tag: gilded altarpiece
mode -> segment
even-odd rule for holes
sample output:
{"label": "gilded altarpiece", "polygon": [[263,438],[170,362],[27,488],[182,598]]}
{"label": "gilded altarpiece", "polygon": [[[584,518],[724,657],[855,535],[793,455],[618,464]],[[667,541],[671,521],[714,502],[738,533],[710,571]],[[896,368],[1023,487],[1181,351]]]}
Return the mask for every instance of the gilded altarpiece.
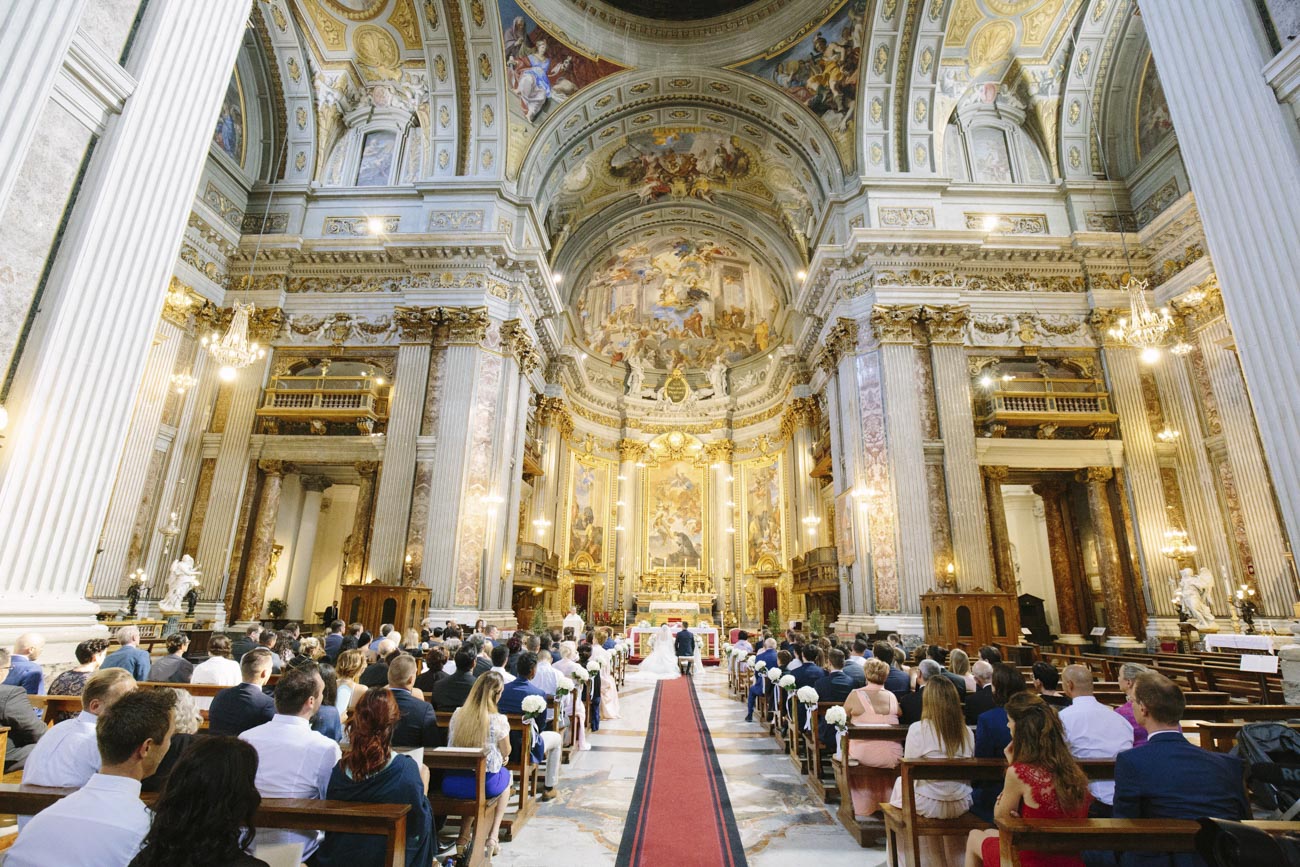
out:
{"label": "gilded altarpiece", "polygon": [[616,520],[614,505],[617,493],[615,489],[616,467],[611,461],[588,454],[571,453],[568,474],[564,560],[568,571],[591,581],[590,609],[603,608],[606,574],[613,557],[615,540],[612,530]]}
{"label": "gilded altarpiece", "polygon": [[702,461],[685,458],[663,460],[649,465],[645,470],[645,517],[643,539],[643,563],[652,571],[702,571],[707,554],[708,522],[706,504],[707,466]]}
{"label": "gilded altarpiece", "polygon": [[787,536],[785,519],[786,487],[783,469],[784,462],[779,455],[760,460],[742,463],[738,466],[741,498],[739,527],[743,528],[742,570],[746,573],[783,571],[786,563]]}

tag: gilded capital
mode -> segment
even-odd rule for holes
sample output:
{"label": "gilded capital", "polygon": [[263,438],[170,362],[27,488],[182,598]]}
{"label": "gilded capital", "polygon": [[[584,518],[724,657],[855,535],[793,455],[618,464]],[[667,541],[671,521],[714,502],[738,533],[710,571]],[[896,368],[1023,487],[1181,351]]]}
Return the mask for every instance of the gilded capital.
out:
{"label": "gilded capital", "polygon": [[734,452],[734,442],[730,440],[720,440],[704,444],[704,450],[708,460],[712,463],[731,463]]}
{"label": "gilded capital", "polygon": [[287,321],[284,311],[278,307],[257,307],[250,318],[248,332],[251,339],[263,344],[269,344],[276,340],[282,333]]}
{"label": "gilded capital", "polygon": [[1008,466],[992,465],[981,466],[981,470],[985,478],[991,481],[1000,483],[1005,482],[1009,474],[1009,470]]}
{"label": "gilded capital", "polygon": [[188,327],[190,314],[199,310],[205,302],[192,288],[173,276],[170,281],[165,297],[163,309],[161,315],[163,319],[183,329]]}
{"label": "gilded capital", "polygon": [[394,321],[398,329],[400,337],[403,342],[424,343],[432,340],[435,322],[431,310],[427,308],[411,307],[397,307],[394,312]]}
{"label": "gilded capital", "polygon": [[264,473],[269,476],[282,476],[290,469],[287,463],[280,460],[260,460],[257,467]]}
{"label": "gilded capital", "polygon": [[875,305],[870,316],[870,323],[875,339],[882,344],[913,344],[916,339],[916,328],[919,324],[921,309],[919,305]]}
{"label": "gilded capital", "polygon": [[537,352],[532,338],[523,322],[517,318],[504,322],[501,328],[502,347],[514,357],[519,365],[522,372],[528,375],[540,365],[540,357]]}
{"label": "gilded capital", "polygon": [[790,439],[795,431],[802,428],[815,428],[819,422],[820,409],[817,397],[808,397],[794,398],[786,409],[782,419],[781,431],[783,438]]}
{"label": "gilded capital", "polygon": [[1082,483],[1091,483],[1098,482],[1103,483],[1113,478],[1114,472],[1111,467],[1087,467],[1076,472],[1075,475],[1076,480]]}
{"label": "gilded capital", "polygon": [[825,340],[825,355],[832,359],[832,364],[837,364],[840,357],[856,355],[859,334],[857,322],[850,318],[840,317],[827,333]]}
{"label": "gilded capital", "polygon": [[364,477],[375,474],[379,468],[379,462],[375,461],[363,461],[354,463],[354,467],[359,474]]}
{"label": "gilded capital", "polygon": [[314,492],[323,492],[333,485],[333,481],[329,477],[320,475],[305,475],[301,477],[301,485],[305,491]]}
{"label": "gilded capital", "polygon": [[949,344],[962,345],[965,341],[965,331],[969,318],[970,311],[968,305],[942,305],[940,306],[924,306],[922,312],[922,318],[931,343],[936,344]]}
{"label": "gilded capital", "polygon": [[447,329],[447,341],[452,344],[478,344],[484,339],[491,322],[486,308],[479,308],[440,308],[440,319]]}
{"label": "gilded capital", "polygon": [[643,457],[648,449],[648,444],[630,439],[624,438],[617,442],[616,447],[619,452],[621,461],[638,461]]}
{"label": "gilded capital", "polygon": [[1110,347],[1123,346],[1122,342],[1111,333],[1118,325],[1118,320],[1128,312],[1124,308],[1095,308],[1090,312],[1088,321],[1093,330],[1098,343],[1104,347]]}

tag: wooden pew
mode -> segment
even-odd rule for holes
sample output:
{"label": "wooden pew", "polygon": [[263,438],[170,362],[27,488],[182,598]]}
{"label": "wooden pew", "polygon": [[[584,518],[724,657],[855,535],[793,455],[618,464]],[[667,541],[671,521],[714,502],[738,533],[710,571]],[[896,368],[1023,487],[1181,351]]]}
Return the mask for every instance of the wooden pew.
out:
{"label": "wooden pew", "polygon": [[[1193,731],[1200,736],[1200,746],[1205,749],[1216,752],[1226,753],[1231,750],[1244,723],[1234,722],[1200,722]],[[1279,722],[1294,730],[1300,731],[1300,721],[1295,722]]]}
{"label": "wooden pew", "polygon": [[[1020,851],[1075,855],[1084,850],[1171,852],[1195,852],[1195,835],[1201,827],[1199,822],[1192,820],[1145,819],[1141,820],[1113,819],[1039,819],[1029,820],[1017,818],[998,822],[1000,850],[1003,864],[1021,865]],[[1300,832],[1300,822],[1250,821],[1245,824],[1270,834],[1286,834]]]}
{"label": "wooden pew", "polygon": [[513,812],[508,812],[502,821],[500,839],[504,841],[513,839],[537,810],[537,779],[538,767],[534,762],[531,754],[532,740],[532,726],[524,720],[522,714],[506,714],[512,732],[520,732],[522,749],[517,753],[513,750],[505,765],[511,772],[513,783],[518,799]]}
{"label": "wooden pew", "polygon": [[884,820],[869,818],[864,821],[858,821],[855,814],[851,795],[850,776],[862,773],[886,775],[892,780],[897,776],[897,769],[868,768],[864,771],[858,763],[849,757],[849,742],[857,740],[886,740],[896,742],[902,747],[905,743],[908,727],[900,725],[879,725],[861,726],[849,724],[841,739],[841,755],[833,757],[831,762],[840,802],[837,817],[862,848],[866,848],[879,842],[884,836]]}
{"label": "wooden pew", "polygon": [[820,736],[820,728],[825,712],[832,707],[842,707],[842,703],[823,701],[806,709],[810,728],[801,732],[808,765],[805,781],[813,795],[824,803],[834,803],[838,796],[838,790],[830,763],[834,750],[823,745]]}
{"label": "wooden pew", "polygon": [[1202,720],[1214,722],[1229,722],[1233,721],[1256,722],[1267,721],[1282,722],[1300,718],[1300,706],[1290,705],[1231,704],[1223,705],[1187,705],[1183,715],[1183,720]]}
{"label": "wooden pew", "polygon": [[810,762],[800,722],[800,703],[797,697],[797,690],[791,690],[786,694],[788,727],[786,739],[787,752],[792,763],[800,775],[807,774]]}
{"label": "wooden pew", "polygon": [[[411,810],[409,804],[372,804],[310,799],[277,799],[263,798],[257,812],[256,820],[258,827],[297,830],[319,830],[383,836],[385,840],[384,866],[389,867],[405,867],[406,814]],[[77,789],[73,788],[53,788],[19,785],[0,785],[0,814],[34,815]],[[147,803],[151,803],[156,794],[147,793],[141,797]]]}
{"label": "wooden pew", "polygon": [[504,793],[492,799],[487,798],[482,783],[486,771],[487,749],[442,747],[425,751],[424,757],[425,765],[432,771],[440,772],[453,771],[468,771],[479,782],[475,799],[454,799],[436,792],[429,797],[431,810],[436,816],[455,817],[464,822],[473,818],[475,825],[470,848],[463,863],[468,867],[480,867],[489,863],[485,847],[490,818],[497,801]]}
{"label": "wooden pew", "polygon": [[78,715],[82,709],[82,701],[81,696],[50,695],[29,695],[28,699],[34,709],[43,711],[42,719],[46,722],[47,726],[52,726],[66,714],[72,716]]}

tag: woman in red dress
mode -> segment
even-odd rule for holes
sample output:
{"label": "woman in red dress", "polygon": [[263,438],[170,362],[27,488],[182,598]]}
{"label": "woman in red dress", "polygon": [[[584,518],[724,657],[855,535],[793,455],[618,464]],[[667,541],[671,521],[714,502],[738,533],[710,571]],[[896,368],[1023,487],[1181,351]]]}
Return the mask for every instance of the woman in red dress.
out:
{"label": "woman in red dress", "polygon": [[[1025,692],[1014,696],[1005,704],[1012,741],[1005,750],[1009,764],[1005,777],[1005,786],[993,812],[996,820],[1018,817],[1036,819],[1087,818],[1090,799],[1087,777],[1070,752],[1057,713],[1038,696]],[[998,830],[969,832],[964,867],[995,867],[1001,863]],[[1020,855],[1022,867],[1083,867],[1083,859],[1071,855],[1053,855],[1021,850]]]}

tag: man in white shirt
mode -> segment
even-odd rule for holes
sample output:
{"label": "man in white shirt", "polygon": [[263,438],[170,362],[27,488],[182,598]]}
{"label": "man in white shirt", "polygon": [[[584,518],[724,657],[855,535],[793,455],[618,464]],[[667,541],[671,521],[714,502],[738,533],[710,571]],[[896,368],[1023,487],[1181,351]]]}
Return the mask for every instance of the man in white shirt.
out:
{"label": "man in white shirt", "polygon": [[[208,659],[196,666],[191,677],[191,684],[211,684],[226,687],[235,686],[242,682],[240,663],[231,658],[232,643],[226,635],[217,634],[210,638],[208,649],[209,655]],[[211,704],[212,698],[207,696],[195,698],[196,706],[201,710],[208,710]]]}
{"label": "man in white shirt", "polygon": [[[310,720],[321,706],[324,686],[318,672],[314,669],[291,669],[281,676],[275,691],[276,714],[271,721],[243,732],[238,737],[254,746],[260,756],[255,785],[263,798],[307,798],[324,799],[333,768],[341,756],[340,747],[332,739],[311,730]],[[258,844],[301,843],[303,847],[301,858],[304,862],[314,853],[322,837],[321,832],[258,828]]]}
{"label": "man in white shirt", "polygon": [[490,671],[494,672],[501,676],[504,684],[510,684],[516,677],[506,670],[505,665],[508,660],[509,654],[508,648],[502,643],[492,648],[491,655],[492,667]]}
{"label": "man in white shirt", "polygon": [[[1071,705],[1058,711],[1071,753],[1078,759],[1114,759],[1121,751],[1133,748],[1133,729],[1126,719],[1115,711],[1097,701],[1093,694],[1093,678],[1089,668],[1082,665],[1069,665],[1062,671],[1062,684],[1065,694],[1073,700]],[[1114,799],[1115,783],[1110,780],[1093,782],[1088,786],[1094,799],[1088,814],[1094,818],[1110,818]]]}
{"label": "man in white shirt", "polygon": [[129,672],[121,668],[101,669],[87,680],[81,696],[83,710],[78,716],[56,724],[41,739],[26,760],[22,780],[24,784],[55,787],[82,787],[101,767],[101,758],[96,736],[96,723],[120,698],[136,689],[136,682]]}
{"label": "man in white shirt", "polygon": [[78,791],[58,801],[30,820],[6,855],[5,867],[46,867],[51,864],[77,865],[81,867],[122,867],[132,861],[150,827],[150,813],[140,798],[141,780],[153,774],[168,751],[174,726],[175,693],[170,690],[142,690],[131,692],[119,699],[97,724],[97,739],[103,767]]}

